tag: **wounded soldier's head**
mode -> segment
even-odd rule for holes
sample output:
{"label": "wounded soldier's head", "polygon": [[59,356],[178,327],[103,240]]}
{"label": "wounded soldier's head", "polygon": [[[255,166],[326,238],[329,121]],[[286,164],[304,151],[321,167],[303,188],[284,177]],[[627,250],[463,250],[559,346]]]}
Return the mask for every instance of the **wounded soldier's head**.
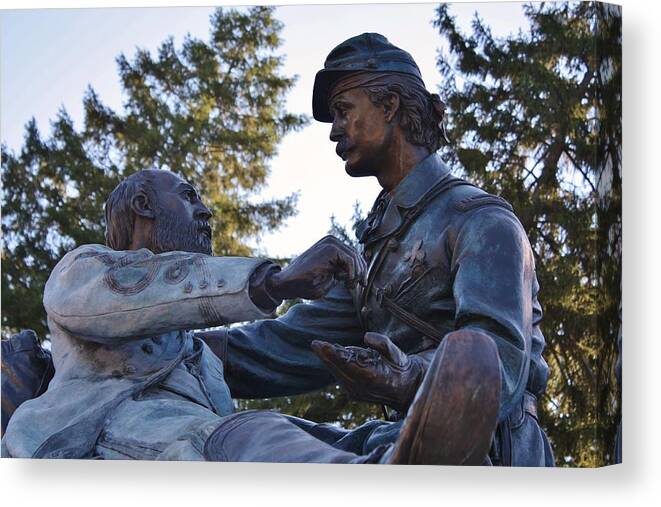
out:
{"label": "wounded soldier's head", "polygon": [[192,185],[170,171],[149,169],[137,172],[122,181],[112,192],[106,202],[105,208],[106,228],[106,244],[116,250],[132,250],[146,247],[154,253],[173,251],[182,251],[212,254],[211,229],[209,220],[212,215],[209,209],[201,202],[199,194]]}

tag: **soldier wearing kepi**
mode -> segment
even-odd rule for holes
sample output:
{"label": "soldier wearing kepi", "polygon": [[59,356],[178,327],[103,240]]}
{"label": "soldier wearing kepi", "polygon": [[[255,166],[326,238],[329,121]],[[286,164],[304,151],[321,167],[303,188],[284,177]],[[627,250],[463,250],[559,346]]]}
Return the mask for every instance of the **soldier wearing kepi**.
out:
{"label": "soldier wearing kepi", "polygon": [[[473,414],[482,409],[477,423],[489,435],[497,413],[499,386],[496,347],[487,335],[459,336],[445,344],[431,366],[397,441],[365,452],[353,452],[332,446],[280,414],[263,411],[232,413],[231,395],[224,378],[222,361],[204,343],[205,336],[189,330],[269,316],[284,297],[319,298],[341,277],[347,285],[364,276],[364,263],[354,249],[331,237],[323,238],[284,269],[268,261],[249,258],[211,256],[210,213],[193,187],[170,171],[147,170],[135,173],[118,185],[106,203],[107,245],[83,245],[66,254],[53,270],[45,287],[44,300],[52,342],[55,374],[42,395],[21,403],[10,418],[2,440],[2,457],[136,459],[347,463],[472,463],[480,459],[487,448],[452,437],[459,427],[440,417],[437,409],[450,404]],[[35,356],[34,335],[15,335],[3,348],[12,352],[3,358],[3,392],[20,403],[25,387],[35,385],[42,367],[36,362],[27,365],[29,376],[24,375],[26,360]],[[465,393],[439,387],[460,376],[469,388]],[[15,381],[13,373],[19,373],[24,382],[5,386],[4,375]],[[434,442],[441,434],[452,446],[420,445]],[[469,370],[458,366],[465,363],[476,367]]]}
{"label": "soldier wearing kepi", "polygon": [[[384,404],[396,410],[398,422],[372,421],[352,432],[291,419],[336,447],[364,452],[398,438],[402,421],[440,343],[466,331],[488,334],[497,345],[502,386],[497,427],[486,464],[520,466],[553,466],[553,453],[537,421],[537,398],[545,389],[549,370],[542,356],[545,343],[539,325],[542,316],[532,250],[521,225],[507,202],[453,176],[436,153],[445,136],[443,128],[444,105],[438,95],[427,92],[414,59],[379,34],[367,33],[347,40],[331,51],[316,77],[313,96],[314,119],[332,124],[330,136],[351,177],[375,176],[383,189],[366,220],[358,225],[357,234],[369,269],[365,284],[350,292],[339,286],[320,301],[293,307],[284,317],[222,332],[214,336],[226,359],[228,384],[236,397],[276,396],[318,389],[334,380],[310,353],[311,348],[346,390],[356,399]],[[463,439],[474,434],[467,421]],[[456,417],[449,406],[444,417]]]}
{"label": "soldier wearing kepi", "polygon": [[[313,97],[313,114],[318,121],[332,122],[331,136],[350,176],[375,176],[383,188],[366,220],[357,229],[362,255],[369,266],[365,279],[351,289],[337,283],[323,299],[294,306],[284,317],[199,335],[222,361],[224,378],[234,398],[260,398],[310,392],[338,381],[357,399],[384,404],[396,411],[391,421],[371,421],[352,431],[299,419],[257,411],[232,415],[210,425],[203,451],[206,459],[361,462],[552,466],[553,454],[536,417],[536,398],[544,391],[549,370],[543,359],[544,340],[538,325],[542,317],[531,247],[509,204],[451,175],[436,153],[444,136],[442,125],[444,107],[438,96],[427,92],[413,58],[378,34],[363,34],[343,42],[329,54],[324,69],[317,74]],[[277,301],[285,296],[287,285],[279,273],[270,273],[275,283],[258,284],[264,301]],[[287,269],[289,282],[295,282],[299,273],[314,271],[315,249],[297,258]],[[133,420],[131,409],[122,412],[127,423]]]}

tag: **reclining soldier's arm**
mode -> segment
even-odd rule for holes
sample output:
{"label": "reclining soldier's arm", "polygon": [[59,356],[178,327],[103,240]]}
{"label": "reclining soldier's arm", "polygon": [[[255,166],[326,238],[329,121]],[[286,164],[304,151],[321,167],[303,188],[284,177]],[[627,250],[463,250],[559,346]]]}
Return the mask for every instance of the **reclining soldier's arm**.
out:
{"label": "reclining soldier's arm", "polygon": [[234,257],[217,257],[181,252],[172,252],[156,255],[147,250],[127,251],[116,251],[100,245],[86,245],[67,254],[54,269],[45,287],[44,304],[50,319],[71,333],[90,340],[104,343],[113,342],[118,338],[131,339],[177,330],[207,328],[234,322],[269,317],[270,313],[254,303],[249,294],[251,276],[266,260]]}

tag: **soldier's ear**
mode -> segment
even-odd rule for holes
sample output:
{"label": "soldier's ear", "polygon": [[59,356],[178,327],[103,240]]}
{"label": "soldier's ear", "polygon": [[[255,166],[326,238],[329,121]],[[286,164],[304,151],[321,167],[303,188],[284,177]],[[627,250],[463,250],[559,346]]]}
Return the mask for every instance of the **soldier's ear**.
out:
{"label": "soldier's ear", "polygon": [[133,197],[131,201],[131,207],[133,212],[138,216],[145,218],[153,219],[155,216],[153,204],[150,200],[148,195],[142,191],[138,191]]}
{"label": "soldier's ear", "polygon": [[396,93],[390,93],[383,102],[384,116],[385,121],[389,123],[395,118],[398,111],[400,107],[400,96]]}

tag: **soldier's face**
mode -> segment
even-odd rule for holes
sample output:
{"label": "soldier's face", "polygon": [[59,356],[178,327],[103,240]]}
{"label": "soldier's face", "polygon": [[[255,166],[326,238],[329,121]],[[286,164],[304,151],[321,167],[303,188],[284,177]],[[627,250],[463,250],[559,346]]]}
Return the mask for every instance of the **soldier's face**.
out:
{"label": "soldier's face", "polygon": [[330,140],[337,143],[336,152],[345,162],[345,169],[348,174],[355,177],[368,176],[375,176],[383,163],[384,158],[387,154],[387,149],[391,141],[392,130],[390,125],[386,122],[384,109],[373,104],[364,90],[360,88],[354,88],[334,96],[330,103],[330,110],[333,115],[333,122],[330,135]]}
{"label": "soldier's face", "polygon": [[156,193],[155,216],[151,239],[152,249],[155,253],[174,251],[198,252],[210,255],[212,253],[211,230],[209,223],[211,212],[201,201],[199,195],[193,186],[169,171],[163,171],[157,175],[155,183]]}

